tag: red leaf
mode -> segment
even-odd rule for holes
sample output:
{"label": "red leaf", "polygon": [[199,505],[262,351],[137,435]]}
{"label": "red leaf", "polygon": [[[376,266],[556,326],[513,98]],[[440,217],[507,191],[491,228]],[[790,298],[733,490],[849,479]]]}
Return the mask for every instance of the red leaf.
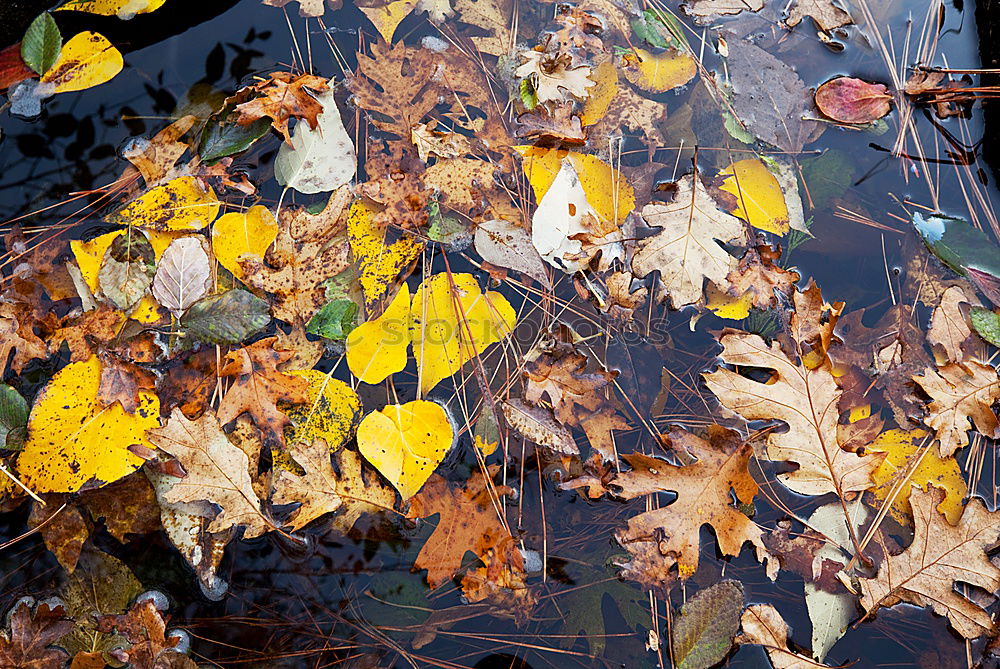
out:
{"label": "red leaf", "polygon": [[847,77],[837,77],[821,85],[816,91],[815,100],[817,106],[824,115],[840,123],[858,124],[869,123],[883,117],[890,112],[890,96],[885,85],[869,83],[859,79]]}
{"label": "red leaf", "polygon": [[0,90],[5,89],[25,79],[35,76],[35,74],[23,61],[20,54],[20,42],[0,50]]}

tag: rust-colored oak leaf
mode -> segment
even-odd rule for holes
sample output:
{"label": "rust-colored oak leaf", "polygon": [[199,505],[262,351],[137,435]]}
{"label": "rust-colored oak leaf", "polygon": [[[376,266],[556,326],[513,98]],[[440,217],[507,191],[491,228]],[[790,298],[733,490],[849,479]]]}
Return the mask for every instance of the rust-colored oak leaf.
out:
{"label": "rust-colored oak leaf", "polygon": [[937,369],[929,368],[921,375],[917,375],[912,378],[934,400],[927,406],[928,414],[923,421],[936,431],[939,442],[939,452],[942,457],[948,457],[969,443],[968,431],[974,425],[979,432],[990,438],[1000,438],[1000,424],[992,408],[993,403],[1000,399],[1000,378],[995,368],[977,361],[968,361],[963,364],[948,364]]}
{"label": "rust-colored oak leaf", "polygon": [[234,377],[233,383],[224,396],[219,406],[218,417],[221,424],[226,425],[244,412],[249,412],[258,427],[275,435],[281,435],[285,426],[290,424],[290,420],[277,406],[277,401],[294,404],[307,401],[308,380],[278,371],[278,366],[292,357],[294,353],[290,351],[277,351],[272,347],[278,338],[271,337],[231,352],[226,356],[225,363],[218,373],[223,377]]}
{"label": "rust-colored oak leaf", "polygon": [[914,540],[901,554],[889,556],[881,565],[875,578],[861,578],[861,605],[868,613],[903,602],[930,607],[940,615],[947,616],[952,627],[963,636],[971,639],[996,629],[991,616],[977,604],[958,593],[954,588],[956,582],[967,583],[993,593],[1000,587],[1000,569],[993,565],[986,553],[1000,536],[1000,512],[989,512],[981,500],[976,497],[969,502],[957,524],[952,526],[937,508],[945,496],[945,490],[931,486],[929,490],[914,489],[909,497],[914,519]]}
{"label": "rust-colored oak leaf", "polygon": [[98,355],[101,360],[101,375],[97,398],[99,403],[106,407],[118,401],[127,413],[134,413],[139,402],[139,390],[153,390],[155,383],[155,376],[149,371],[101,350]]}
{"label": "rust-colored oak leaf", "polygon": [[293,530],[298,530],[321,516],[339,509],[341,505],[341,497],[337,494],[338,484],[338,477],[332,466],[330,449],[325,440],[315,438],[311,444],[297,443],[291,450],[292,457],[304,470],[304,476],[297,476],[286,470],[278,471],[274,481],[274,492],[271,499],[274,504],[285,504],[298,503],[299,507],[288,517],[288,523]]}
{"label": "rust-colored oak leaf", "polygon": [[729,285],[728,291],[730,295],[738,297],[750,292],[753,306],[763,310],[777,306],[777,294],[791,295],[799,278],[798,273],[781,268],[777,262],[781,255],[780,246],[775,249],[767,245],[762,245],[752,249],[748,249],[735,270],[731,271],[727,278]]}
{"label": "rust-colored oak leaf", "polygon": [[[707,440],[678,428],[673,428],[669,434],[669,444],[674,450],[698,458],[691,464],[678,466],[661,459],[638,453],[623,456],[632,469],[614,477],[607,487],[618,497],[629,499],[669,491],[677,493],[677,498],[671,505],[642,513],[628,520],[627,528],[616,532],[616,539],[630,552],[632,560],[625,567],[624,575],[638,581],[647,587],[667,590],[676,578],[686,579],[696,572],[699,562],[701,526],[708,524],[715,530],[720,550],[726,556],[738,555],[744,543],[749,541],[754,547],[759,561],[769,560],[768,569],[776,573],[777,563],[770,555],[763,541],[763,532],[754,522],[732,505],[732,493],[741,503],[750,504],[758,491],[758,486],[748,471],[748,464],[753,452],[752,446],[733,431],[714,425],[709,427]],[[671,569],[675,564],[677,568],[676,576]]]}
{"label": "rust-colored oak leaf", "polygon": [[49,351],[45,342],[35,333],[32,327],[33,318],[29,309],[25,309],[23,304],[4,301],[0,301],[0,371],[5,369],[12,350],[14,352],[12,367],[18,374],[31,359],[48,357]]}
{"label": "rust-colored oak leaf", "polygon": [[65,610],[60,606],[53,608],[46,603],[40,603],[33,612],[28,602],[23,600],[18,602],[9,619],[9,634],[0,635],[0,666],[12,669],[46,669],[63,666],[69,655],[60,648],[50,647],[74,628],[73,622],[65,618]]}
{"label": "rust-colored oak leaf", "polygon": [[131,645],[125,649],[117,649],[111,652],[115,659],[137,669],[196,669],[195,661],[174,650],[180,640],[177,636],[166,637],[166,621],[151,598],[143,598],[136,602],[126,613],[98,616],[96,622],[97,630],[106,634],[118,634],[126,638]]}
{"label": "rust-colored oak leaf", "polygon": [[[263,117],[272,118],[272,126],[282,134],[286,142],[291,145],[289,123],[293,118],[302,119],[314,130],[318,125],[317,116],[322,113],[323,107],[309,91],[320,93],[328,89],[327,79],[309,74],[295,75],[289,72],[275,72],[270,74],[269,78],[241,91],[230,100],[237,102],[234,113],[237,123],[246,126]],[[251,99],[243,101],[248,95],[253,95]]]}

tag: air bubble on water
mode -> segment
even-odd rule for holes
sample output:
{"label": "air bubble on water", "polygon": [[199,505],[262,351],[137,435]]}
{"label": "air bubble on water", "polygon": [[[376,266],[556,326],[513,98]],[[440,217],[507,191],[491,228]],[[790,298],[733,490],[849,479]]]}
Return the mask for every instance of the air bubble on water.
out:
{"label": "air bubble on water", "polygon": [[169,609],[169,600],[165,594],[156,590],[149,590],[139,595],[136,599],[136,604],[140,604],[148,600],[153,603],[153,605],[158,611],[162,612]]}
{"label": "air bubble on water", "polygon": [[166,638],[169,640],[178,639],[172,649],[179,653],[186,654],[190,651],[191,645],[191,639],[189,634],[183,629],[171,629],[166,634]]}

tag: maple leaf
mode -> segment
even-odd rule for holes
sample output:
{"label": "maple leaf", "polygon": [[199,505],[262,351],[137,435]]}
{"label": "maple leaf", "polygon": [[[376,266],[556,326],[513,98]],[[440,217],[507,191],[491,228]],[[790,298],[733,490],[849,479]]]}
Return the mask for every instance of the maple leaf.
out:
{"label": "maple leaf", "polygon": [[[640,453],[624,455],[632,470],[615,475],[608,485],[613,494],[626,500],[669,490],[677,494],[676,501],[665,507],[642,513],[628,520],[627,529],[615,532],[616,539],[631,553],[632,561],[625,565],[625,575],[647,586],[668,589],[674,578],[670,567],[677,564],[679,578],[685,579],[694,574],[699,564],[701,526],[708,523],[714,528],[721,552],[728,556],[738,555],[745,541],[753,544],[759,561],[771,557],[763,542],[763,532],[752,520],[733,506],[731,499],[733,492],[740,503],[750,504],[759,489],[747,468],[754,449],[733,431],[712,424],[708,431],[707,440],[679,428],[673,428],[668,435],[669,443],[674,450],[698,458],[694,463],[680,466]],[[776,573],[777,563],[772,558],[768,570]]]}
{"label": "maple leaf", "polygon": [[350,189],[346,186],[337,190],[331,197],[323,211],[315,215],[309,214],[304,207],[285,207],[279,214],[279,230],[275,241],[262,259],[244,254],[239,260],[244,282],[256,289],[266,291],[273,296],[273,316],[292,324],[303,324],[308,322],[319,308],[326,303],[324,282],[349,268],[349,245],[346,235],[346,222],[341,216],[351,199]]}
{"label": "maple leaf", "polygon": [[741,239],[745,234],[744,223],[737,218],[720,210],[697,175],[689,173],[677,182],[678,190],[672,203],[648,203],[642,210],[642,216],[650,225],[662,228],[657,234],[639,241],[637,250],[632,260],[632,271],[639,278],[659,269],[663,288],[668,292],[673,307],[677,308],[698,302],[702,296],[702,287],[706,278],[721,286],[727,285],[727,276],[738,267],[737,260],[723,249],[718,242],[728,243]]}
{"label": "maple leaf", "polygon": [[736,268],[726,276],[729,284],[728,293],[738,298],[748,292],[752,295],[752,304],[759,309],[768,309],[777,306],[779,293],[787,297],[792,294],[799,277],[797,272],[783,269],[777,263],[781,255],[781,247],[772,248],[768,245],[761,245],[752,249],[748,249]]}
{"label": "maple leaf", "polygon": [[216,533],[238,525],[246,526],[246,538],[253,538],[274,529],[275,525],[260,511],[260,500],[254,491],[249,469],[250,460],[246,452],[229,441],[215,415],[207,412],[196,421],[188,420],[179,409],[174,409],[164,427],[148,431],[148,438],[155,446],[178,459],[186,472],[186,476],[175,480],[162,499],[171,504],[190,502],[208,502],[219,506],[221,510],[208,527],[207,532]]}
{"label": "maple leaf", "polygon": [[418,555],[414,565],[414,569],[428,569],[427,581],[431,588],[436,588],[449,580],[461,567],[464,554],[470,550],[482,559],[492,550],[515,550],[510,533],[497,511],[497,498],[512,492],[509,488],[493,485],[477,470],[462,489],[454,488],[443,478],[436,474],[431,475],[419,493],[411,498],[408,518],[424,518],[440,513],[437,525]]}
{"label": "maple leaf", "polygon": [[49,353],[48,345],[34,332],[32,327],[33,319],[27,306],[11,302],[0,300],[0,370],[5,369],[12,351],[14,352],[13,360],[11,366],[17,373],[21,372],[26,364],[32,359],[48,357]]}
{"label": "maple leaf", "polygon": [[828,366],[824,364],[812,369],[788,356],[777,342],[768,345],[760,336],[728,329],[721,334],[720,341],[724,348],[720,358],[727,364],[774,370],[773,382],[763,384],[725,368],[703,375],[708,386],[724,406],[737,413],[746,420],[782,420],[789,426],[786,433],[769,432],[766,453],[767,460],[796,462],[800,469],[778,476],[785,485],[800,494],[817,495],[833,492],[842,497],[846,492],[859,492],[871,486],[871,474],[882,458],[868,455],[861,456],[843,449],[846,434],[838,434],[838,406],[842,392]]}
{"label": "maple leaf", "polygon": [[286,374],[276,369],[295,354],[291,351],[277,351],[272,346],[278,339],[272,336],[227,354],[225,363],[218,373],[223,377],[232,376],[236,377],[220,403],[218,413],[221,424],[226,425],[244,412],[249,412],[257,426],[278,436],[282,434],[284,426],[291,424],[289,418],[275,405],[279,401],[294,404],[307,401],[308,381],[302,378]]}
{"label": "maple leaf", "polygon": [[986,553],[1000,536],[1000,512],[989,512],[979,497],[970,500],[957,524],[951,525],[936,508],[945,499],[945,490],[930,485],[928,490],[915,489],[909,496],[914,520],[914,537],[912,542],[900,555],[889,555],[881,565],[875,578],[861,578],[861,605],[869,614],[881,607],[890,607],[901,602],[930,607],[937,613],[948,617],[952,627],[965,637],[971,639],[994,630],[995,626],[990,614],[954,590],[954,584],[959,581],[994,593],[1000,586],[1000,569],[993,565]]}
{"label": "maple leaf", "polygon": [[189,658],[174,649],[180,641],[179,636],[166,637],[166,622],[151,598],[143,598],[138,601],[125,613],[98,616],[96,620],[97,630],[107,634],[119,634],[127,639],[131,646],[126,649],[117,649],[109,653],[116,659],[136,669],[194,669],[198,666]]}
{"label": "maple leaf", "polygon": [[[227,100],[227,103],[235,103],[234,118],[239,125],[246,126],[263,117],[271,117],[273,127],[281,133],[288,144],[292,145],[288,122],[294,118],[305,120],[313,130],[318,126],[317,116],[323,112],[323,107],[309,91],[320,93],[328,90],[327,79],[309,74],[295,75],[288,72],[274,72],[269,75],[268,79],[242,90],[235,96]],[[252,95],[252,99],[243,99]]]}
{"label": "maple leaf", "polygon": [[331,464],[330,450],[325,440],[316,438],[308,445],[299,442],[292,450],[292,456],[305,472],[305,476],[296,476],[285,470],[278,471],[274,481],[274,492],[271,499],[274,504],[284,504],[299,503],[299,507],[289,516],[288,521],[293,530],[299,530],[317,518],[340,508],[341,500],[337,493],[338,485],[338,477]]}
{"label": "maple leaf", "polygon": [[21,600],[16,605],[9,617],[9,634],[0,635],[0,666],[12,669],[46,669],[63,666],[69,656],[63,649],[49,647],[73,629],[73,622],[65,618],[65,612],[62,606],[52,607],[46,603],[39,603],[33,612],[27,601]]}
{"label": "maple leaf", "polygon": [[942,457],[948,457],[969,443],[968,432],[971,420],[977,430],[989,438],[1000,438],[1000,424],[992,408],[993,403],[1000,399],[1000,379],[995,368],[977,361],[968,361],[963,364],[948,364],[937,369],[929,368],[921,375],[916,375],[912,378],[933,400],[928,406],[928,416],[924,418],[925,424],[936,430],[939,441],[939,451]]}

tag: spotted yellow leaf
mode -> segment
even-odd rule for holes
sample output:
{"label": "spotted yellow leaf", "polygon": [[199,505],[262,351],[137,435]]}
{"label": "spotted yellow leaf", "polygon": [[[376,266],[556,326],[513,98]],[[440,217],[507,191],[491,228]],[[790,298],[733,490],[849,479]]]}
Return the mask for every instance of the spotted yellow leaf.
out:
{"label": "spotted yellow leaf", "polygon": [[370,413],[363,419],[357,430],[358,450],[400,493],[405,501],[415,495],[442,461],[453,444],[453,429],[443,408],[434,402],[417,400],[400,405],[390,405],[381,410]]}
{"label": "spotted yellow leaf", "polygon": [[145,461],[129,449],[134,446],[153,448],[146,438],[145,431],[159,426],[159,400],[155,394],[140,390],[135,414],[126,413],[119,402],[102,408],[97,399],[102,365],[95,355],[87,360],[70,364],[55,374],[38,396],[29,416],[27,440],[17,462],[18,478],[35,493],[56,492],[76,492],[85,486],[96,487],[115,481],[136,471]]}
{"label": "spotted yellow leaf", "polygon": [[396,279],[400,272],[420,256],[427,243],[415,237],[404,236],[387,243],[387,231],[380,228],[373,220],[376,210],[359,200],[352,204],[348,218],[348,237],[352,253],[358,260],[361,272],[361,286],[367,304],[374,304],[384,295],[389,285]]}
{"label": "spotted yellow leaf", "polygon": [[632,83],[644,90],[655,93],[661,93],[683,85],[692,80],[697,72],[696,60],[690,53],[669,49],[659,53],[654,53],[636,47],[622,57],[625,76]]}
{"label": "spotted yellow leaf", "polygon": [[784,235],[789,231],[789,214],[782,190],[776,178],[761,160],[752,158],[738,161],[721,171],[719,175],[723,180],[720,189],[734,196],[736,206],[727,208],[729,212],[758,229],[775,234]]}
{"label": "spotted yellow leaf", "polygon": [[106,16],[116,16],[124,20],[128,20],[138,14],[148,13],[160,8],[167,0],[69,0],[55,11],[68,10],[84,12]]}
{"label": "spotted yellow leaf", "polygon": [[416,4],[416,0],[394,0],[385,5],[370,7],[359,7],[360,11],[365,14],[378,31],[386,43],[391,43],[395,31],[398,26],[413,10]]}
{"label": "spotted yellow leaf", "polygon": [[200,230],[214,221],[219,212],[221,205],[211,188],[202,189],[195,177],[186,176],[175,178],[163,185],[150,189],[132,201],[122,209],[108,217],[109,222],[149,229],[162,232],[188,230]]}
{"label": "spotted yellow leaf", "polygon": [[595,86],[591,87],[580,115],[580,119],[583,126],[593,125],[602,119],[607,113],[618,92],[619,81],[617,69],[612,58],[608,58],[596,66],[588,76],[591,80],[595,82]]}
{"label": "spotted yellow leaf", "polygon": [[742,320],[748,317],[753,303],[753,296],[750,290],[741,296],[734,297],[716,287],[714,283],[709,282],[706,287],[706,307],[718,317],[733,320]]}
{"label": "spotted yellow leaf", "polygon": [[123,57],[119,50],[100,34],[90,31],[85,31],[74,36],[64,44],[58,59],[48,71],[41,77],[40,82],[55,93],[78,91],[93,87],[108,81],[118,74],[123,68]]}
{"label": "spotted yellow leaf", "polygon": [[306,403],[281,408],[292,423],[286,430],[288,444],[310,444],[319,439],[324,440],[331,452],[337,450],[352,437],[362,411],[361,401],[357,393],[347,384],[320,371],[311,369],[287,371],[288,375],[302,377],[309,383]]}
{"label": "spotted yellow leaf", "polygon": [[243,212],[233,212],[225,214],[215,221],[212,231],[212,239],[213,251],[218,262],[240,280],[243,280],[244,272],[238,261],[241,256],[248,255],[258,259],[263,259],[264,254],[277,237],[278,225],[269,209],[258,204]]}

